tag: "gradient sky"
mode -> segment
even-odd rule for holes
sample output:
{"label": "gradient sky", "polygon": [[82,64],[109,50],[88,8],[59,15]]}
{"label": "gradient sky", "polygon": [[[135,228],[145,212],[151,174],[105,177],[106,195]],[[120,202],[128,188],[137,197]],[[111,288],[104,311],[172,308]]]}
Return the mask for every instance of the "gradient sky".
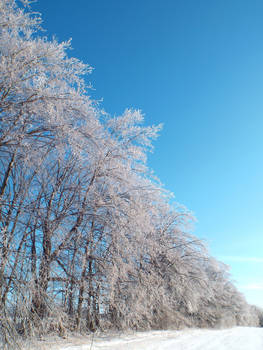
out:
{"label": "gradient sky", "polygon": [[71,55],[80,59],[94,67],[94,71],[88,78],[95,90],[90,93],[94,99],[103,99],[101,105],[110,114],[121,114],[127,106],[140,109],[144,112],[146,124],[164,123],[164,129],[155,144],[155,151],[149,158],[149,163],[166,187],[175,194],[175,199],[193,211],[198,221],[194,233],[207,242],[211,254],[230,265],[233,278],[239,288],[246,296],[248,302],[263,306],[263,115],[263,0],[73,0],[40,0],[31,8],[42,13],[47,37],[54,35],[60,41],[72,38],[72,48]]}

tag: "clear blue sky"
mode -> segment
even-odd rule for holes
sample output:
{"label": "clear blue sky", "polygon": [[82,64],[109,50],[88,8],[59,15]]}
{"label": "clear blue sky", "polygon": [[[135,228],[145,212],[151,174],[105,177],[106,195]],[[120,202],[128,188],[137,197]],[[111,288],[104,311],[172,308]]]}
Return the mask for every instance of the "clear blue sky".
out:
{"label": "clear blue sky", "polygon": [[166,187],[174,193],[176,200],[191,209],[198,219],[195,234],[206,240],[213,255],[231,266],[232,275],[238,286],[245,294],[249,302],[263,306],[263,79],[263,0],[73,0],[41,0],[31,6],[42,13],[47,36],[54,34],[59,41],[72,37],[73,50],[69,53],[96,68],[89,78],[96,90],[92,92],[93,98],[103,99],[102,105],[107,112],[119,115],[127,106],[143,110],[147,124],[164,123],[164,129],[155,145],[156,149],[149,159],[149,163]]}

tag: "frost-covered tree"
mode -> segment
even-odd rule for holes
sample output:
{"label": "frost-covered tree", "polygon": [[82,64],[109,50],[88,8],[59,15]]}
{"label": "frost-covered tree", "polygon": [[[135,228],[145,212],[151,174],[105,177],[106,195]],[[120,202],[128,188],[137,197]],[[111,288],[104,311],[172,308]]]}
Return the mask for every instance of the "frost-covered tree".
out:
{"label": "frost-covered tree", "polygon": [[193,326],[214,326],[230,324],[255,324],[260,322],[259,311],[249,306],[235,288],[224,266],[210,257],[201,241],[190,234],[193,216],[185,207],[172,203],[172,198],[147,167],[147,153],[152,150],[152,144],[161,126],[145,127],[142,112],[127,109],[121,116],[113,118],[101,111],[99,105],[89,97],[83,76],[91,71],[91,67],[66,55],[70,42],[59,43],[44,37],[40,27],[41,18],[27,7],[18,7],[15,0],[0,0],[0,291],[0,334],[2,342],[10,347],[17,338],[56,332],[62,336],[68,331],[92,331],[98,328],[138,329]]}

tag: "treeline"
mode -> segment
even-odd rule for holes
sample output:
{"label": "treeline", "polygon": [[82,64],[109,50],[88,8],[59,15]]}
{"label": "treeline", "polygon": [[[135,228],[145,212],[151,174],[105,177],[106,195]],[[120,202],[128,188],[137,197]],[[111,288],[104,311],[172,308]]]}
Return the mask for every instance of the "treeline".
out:
{"label": "treeline", "polygon": [[176,327],[206,327],[262,324],[262,315],[259,310],[248,305],[231,281],[226,266],[209,256],[202,242],[190,234],[192,215],[185,207],[171,203],[171,197],[146,166],[146,155],[152,148],[152,140],[157,136],[160,126],[143,127],[143,116],[139,111],[127,110],[119,117],[110,117],[88,96],[83,76],[92,69],[66,54],[69,44],[50,41],[39,34],[41,20],[39,15],[18,7],[14,0],[0,0],[0,253],[0,338],[8,348],[18,339],[55,332],[63,336],[69,331],[85,332],[100,329],[142,329]]}

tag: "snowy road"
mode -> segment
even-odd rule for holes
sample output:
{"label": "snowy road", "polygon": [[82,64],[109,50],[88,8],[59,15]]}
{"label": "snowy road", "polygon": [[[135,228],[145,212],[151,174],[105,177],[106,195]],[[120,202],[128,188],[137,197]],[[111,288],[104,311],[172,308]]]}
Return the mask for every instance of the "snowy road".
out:
{"label": "snowy road", "polygon": [[133,335],[122,336],[118,338],[110,337],[95,337],[93,344],[89,342],[85,344],[74,346],[70,345],[54,349],[55,350],[141,350],[263,350],[263,328],[257,328],[239,327],[225,330],[201,330],[197,329],[193,330],[175,331],[157,331],[136,333]]}

